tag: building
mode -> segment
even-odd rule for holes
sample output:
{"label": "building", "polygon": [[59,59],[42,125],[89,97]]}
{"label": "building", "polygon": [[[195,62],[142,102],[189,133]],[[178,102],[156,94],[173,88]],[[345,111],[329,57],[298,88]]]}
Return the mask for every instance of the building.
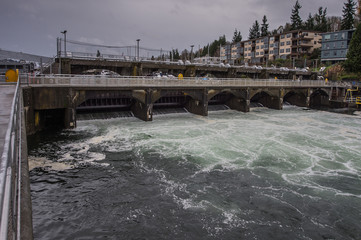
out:
{"label": "building", "polygon": [[349,45],[352,38],[353,33],[355,30],[353,29],[351,30],[344,30],[336,32],[331,32],[322,34],[322,39],[321,58],[321,62],[330,62],[333,64],[337,62],[344,61],[347,59],[346,57]]}
{"label": "building", "polygon": [[226,45],[221,50],[221,57],[222,61],[230,63],[240,59],[242,62],[254,64],[263,64],[270,60],[281,59],[301,58],[306,55],[310,55],[314,50],[314,49],[321,48],[321,41],[322,37],[319,32],[311,31],[295,30],[292,31],[259,38]]}
{"label": "building", "polygon": [[0,60],[0,75],[4,75],[7,71],[11,69],[15,70],[18,69],[20,73],[28,73],[32,71],[34,71],[34,63],[27,63],[24,61],[19,61],[11,60],[3,59],[5,60]]}

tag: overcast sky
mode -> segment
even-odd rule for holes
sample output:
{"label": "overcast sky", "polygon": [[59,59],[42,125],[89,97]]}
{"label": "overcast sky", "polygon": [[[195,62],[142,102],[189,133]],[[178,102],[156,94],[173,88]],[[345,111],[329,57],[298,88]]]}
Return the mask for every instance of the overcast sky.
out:
{"label": "overcast sky", "polygon": [[[122,46],[136,44],[136,39],[141,39],[140,45],[149,48],[160,48],[167,49],[178,48],[180,51],[193,45],[197,49],[225,34],[228,40],[232,39],[234,28],[240,30],[244,40],[248,38],[249,29],[256,19],[261,22],[263,15],[267,16],[271,30],[290,21],[291,9],[297,0],[2,0],[0,10],[0,48],[6,50],[17,51],[53,57],[56,53],[56,37],[62,37],[61,31],[67,29],[67,39],[100,44]],[[310,12],[314,14],[320,6],[327,7],[327,16],[341,16],[345,0],[299,0],[302,6],[300,11],[302,19],[305,20]]]}

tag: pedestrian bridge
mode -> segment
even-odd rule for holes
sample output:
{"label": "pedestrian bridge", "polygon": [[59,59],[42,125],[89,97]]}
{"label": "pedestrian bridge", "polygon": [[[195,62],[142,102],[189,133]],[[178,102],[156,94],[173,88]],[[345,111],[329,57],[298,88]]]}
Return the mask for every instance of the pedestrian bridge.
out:
{"label": "pedestrian bridge", "polygon": [[134,116],[146,121],[152,121],[154,108],[175,107],[184,107],[188,112],[204,116],[208,116],[208,105],[223,104],[232,109],[245,112],[249,111],[251,102],[256,102],[273,109],[282,109],[284,100],[296,106],[311,107],[328,106],[331,100],[344,96],[346,85],[314,80],[304,80],[300,81],[288,80],[266,79],[219,78],[215,79],[194,78],[170,79],[142,77],[117,77],[77,75],[45,75],[34,77],[28,77],[24,91],[25,112],[27,121],[28,133],[41,129],[47,125],[46,121],[50,119],[56,120],[66,128],[72,128],[76,126],[76,116],[78,111],[91,111],[109,109],[126,109],[132,112]]}

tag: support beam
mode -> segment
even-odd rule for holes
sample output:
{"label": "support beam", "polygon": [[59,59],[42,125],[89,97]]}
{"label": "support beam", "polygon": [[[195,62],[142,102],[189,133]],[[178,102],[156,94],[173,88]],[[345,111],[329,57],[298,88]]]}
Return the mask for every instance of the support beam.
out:
{"label": "support beam", "polygon": [[64,126],[67,130],[68,129],[76,128],[76,112],[75,108],[68,108],[64,109]]}
{"label": "support beam", "polygon": [[145,104],[137,100],[134,101],[136,102],[132,105],[131,110],[133,112],[134,116],[144,121],[152,121],[153,111],[153,104]]}
{"label": "support beam", "polygon": [[188,95],[193,97],[189,97],[187,102],[185,106],[188,112],[199,115],[204,116],[208,116],[208,90],[206,89],[202,89],[202,90],[192,92],[192,94]]}
{"label": "support beam", "polygon": [[152,90],[148,89],[143,91],[133,92],[134,96],[136,95],[139,98],[135,98],[134,102],[131,107],[131,111],[133,112],[134,116],[144,121],[152,121],[153,113]]}
{"label": "support beam", "polygon": [[232,98],[226,102],[226,104],[230,109],[245,112],[249,112],[250,110],[250,101],[248,100],[246,100],[239,98],[234,97]]}

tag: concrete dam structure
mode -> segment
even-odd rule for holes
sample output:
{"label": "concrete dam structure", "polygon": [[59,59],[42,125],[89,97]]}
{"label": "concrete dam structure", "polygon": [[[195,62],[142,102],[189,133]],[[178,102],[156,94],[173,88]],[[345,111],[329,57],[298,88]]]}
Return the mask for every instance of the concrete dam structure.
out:
{"label": "concrete dam structure", "polygon": [[332,101],[344,96],[345,87],[328,84],[323,81],[260,80],[234,79],[205,80],[193,78],[187,78],[180,80],[149,79],[144,77],[129,77],[115,78],[78,75],[80,76],[43,76],[30,79],[28,86],[23,88],[24,94],[24,106],[27,124],[27,132],[32,133],[52,125],[58,125],[65,128],[76,128],[77,112],[81,111],[114,110],[130,110],[134,116],[145,121],[152,121],[153,115],[153,109],[168,107],[182,107],[191,113],[203,116],[208,116],[208,106],[223,104],[236,111],[249,112],[251,102],[261,103],[264,107],[281,110],[284,102],[299,106],[313,108],[329,106]]}

